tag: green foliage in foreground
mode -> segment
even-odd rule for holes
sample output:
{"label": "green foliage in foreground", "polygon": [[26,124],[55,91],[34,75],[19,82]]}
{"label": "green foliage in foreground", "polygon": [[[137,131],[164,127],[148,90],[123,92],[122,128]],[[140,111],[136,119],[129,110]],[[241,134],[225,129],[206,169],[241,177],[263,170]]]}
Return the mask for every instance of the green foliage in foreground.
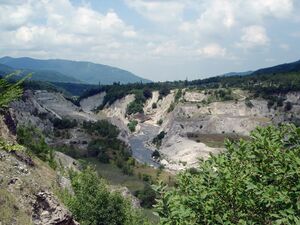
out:
{"label": "green foliage in foreground", "polygon": [[0,149],[3,150],[8,151],[6,152],[17,151],[24,151],[24,147],[20,145],[16,144],[9,143],[1,138],[0,139]]}
{"label": "green foliage in foreground", "polygon": [[8,104],[12,101],[16,99],[22,95],[23,91],[23,90],[20,86],[20,84],[24,81],[22,80],[18,81],[20,82],[15,83],[11,83],[7,80],[14,74],[10,74],[12,75],[9,75],[4,78],[0,79],[0,108],[7,107]]}
{"label": "green foliage in foreground", "polygon": [[73,214],[75,219],[79,221],[81,225],[145,225],[150,223],[145,221],[137,210],[132,208],[130,201],[121,196],[118,192],[110,192],[108,187],[104,180],[98,176],[94,170],[88,167],[80,173],[71,172],[71,181],[74,192],[74,196],[72,196],[65,194],[63,198],[65,203]]}
{"label": "green foliage in foreground", "polygon": [[159,187],[160,199],[156,207],[161,219],[161,224],[176,224],[180,225],[205,224],[300,224],[300,129],[292,125],[284,125],[277,128],[273,127],[259,128],[251,134],[251,140],[247,141],[241,140],[237,142],[226,141],[226,151],[218,155],[212,157],[205,161],[201,161],[198,170],[192,173],[187,171],[178,176],[178,185],[174,188],[166,191],[166,187]]}

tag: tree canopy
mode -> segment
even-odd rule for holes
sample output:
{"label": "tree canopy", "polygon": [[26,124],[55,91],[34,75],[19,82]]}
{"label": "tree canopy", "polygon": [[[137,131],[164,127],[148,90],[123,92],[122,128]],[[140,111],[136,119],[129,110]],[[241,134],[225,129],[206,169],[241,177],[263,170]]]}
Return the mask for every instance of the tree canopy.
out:
{"label": "tree canopy", "polygon": [[23,79],[15,83],[9,82],[9,78],[14,75],[14,73],[9,75],[8,75],[5,77],[0,79],[0,108],[2,108],[7,107],[10,102],[16,99],[22,95],[23,91],[23,90],[20,86],[20,84],[25,80]]}
{"label": "tree canopy", "polygon": [[184,172],[178,176],[178,185],[170,190],[163,186],[158,187],[158,191],[160,195],[156,208],[158,213],[161,218],[161,224],[168,224],[188,225],[197,224],[300,224],[300,128],[297,128],[293,125],[284,125],[277,128],[272,126],[264,128],[257,128],[251,135],[251,140],[229,141],[226,142],[226,151],[218,155],[212,156],[207,161],[201,161],[199,168]]}

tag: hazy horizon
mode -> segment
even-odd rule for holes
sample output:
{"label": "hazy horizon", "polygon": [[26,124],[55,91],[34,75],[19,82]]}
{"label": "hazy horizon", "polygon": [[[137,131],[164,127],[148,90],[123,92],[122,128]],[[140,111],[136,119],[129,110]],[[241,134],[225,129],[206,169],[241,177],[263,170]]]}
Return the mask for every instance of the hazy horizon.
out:
{"label": "hazy horizon", "polygon": [[131,72],[139,76],[155,81],[195,79],[218,75],[230,72],[242,72],[299,60],[299,47],[300,32],[298,28],[300,24],[300,17],[297,13],[300,9],[300,2],[293,0],[232,0],[206,0],[198,1],[184,0],[180,1],[170,0],[163,1],[151,0],[116,0],[112,1],[80,0],[61,0],[45,1],[29,0],[25,1],[15,0],[7,1],[0,1],[0,29],[2,33],[0,47],[0,56],[23,57],[30,57],[40,59],[63,59],[79,61],[88,61],[118,67]]}

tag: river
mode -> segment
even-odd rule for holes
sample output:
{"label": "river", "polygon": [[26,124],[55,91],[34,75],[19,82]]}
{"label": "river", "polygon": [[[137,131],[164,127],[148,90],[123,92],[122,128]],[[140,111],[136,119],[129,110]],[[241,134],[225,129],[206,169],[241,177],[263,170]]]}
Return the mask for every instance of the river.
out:
{"label": "river", "polygon": [[130,146],[131,144],[132,153],[133,157],[137,160],[142,163],[145,163],[154,167],[157,168],[161,165],[152,159],[152,152],[153,152],[146,144],[147,141],[151,141],[157,134],[159,131],[159,127],[147,124],[141,124],[141,128],[138,134],[133,135],[129,140]]}

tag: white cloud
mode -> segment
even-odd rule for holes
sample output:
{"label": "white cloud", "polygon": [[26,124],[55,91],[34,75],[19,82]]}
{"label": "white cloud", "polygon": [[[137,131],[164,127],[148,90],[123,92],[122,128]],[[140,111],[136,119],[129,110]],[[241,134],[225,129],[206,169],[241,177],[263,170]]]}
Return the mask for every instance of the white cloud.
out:
{"label": "white cloud", "polygon": [[[92,0],[78,1],[83,3],[72,4],[73,0],[0,0],[0,47],[2,55],[42,57],[47,58],[67,58],[81,60],[87,60],[120,66],[131,65],[131,68],[142,68],[146,61],[150,69],[156,65],[150,66],[150,62],[168,63],[171,67],[179,62],[183,65],[189,64],[188,68],[194,68],[197,74],[201,62],[208,58],[215,58],[223,62],[226,59],[239,59],[242,65],[254,51],[242,51],[249,49],[257,49],[261,47],[276,45],[276,49],[289,50],[289,54],[293,52],[295,39],[300,36],[296,29],[284,32],[278,37],[271,36],[277,33],[276,23],[296,24],[300,5],[296,0],[176,0],[124,0],[127,10],[122,11],[122,17],[118,14],[120,9],[113,9],[114,1],[109,1],[112,9],[99,12],[93,8]],[[132,22],[132,16],[139,21],[136,26],[127,22],[128,17]],[[147,69],[139,71],[150,76],[151,70]],[[138,12],[127,17],[127,14],[131,10]],[[206,66],[210,68],[213,67],[201,64],[201,68]],[[141,17],[146,18],[146,23]],[[266,55],[265,59],[271,56]],[[266,54],[265,50],[262,54]]]}
{"label": "white cloud", "polygon": [[240,43],[238,43],[238,46],[244,48],[251,48],[259,46],[264,46],[269,44],[270,40],[267,35],[264,27],[256,25],[252,25],[254,26],[250,26],[243,28],[243,32]]}
{"label": "white cloud", "polygon": [[280,48],[286,51],[290,50],[290,46],[288,44],[284,43],[283,43],[279,45]]}
{"label": "white cloud", "polygon": [[193,21],[182,21],[179,25],[179,31],[190,32],[194,35],[199,36],[218,34],[225,33],[249,24],[262,24],[265,18],[287,18],[291,17],[294,11],[294,0],[208,0],[195,2],[192,5],[199,15],[197,19]]}
{"label": "white cloud", "polygon": [[[56,57],[67,57],[91,60],[96,56],[101,56],[103,60],[120,57],[125,57],[125,54],[120,54],[120,51],[127,51],[131,43],[131,39],[139,36],[132,26],[128,25],[112,10],[102,14],[94,10],[87,5],[81,5],[76,7],[68,0],[56,0],[46,1],[29,0],[19,2],[19,4],[12,4],[12,2],[4,3],[0,0],[0,29],[2,33],[0,37],[0,46],[2,50],[2,54],[12,54],[19,55],[23,54],[31,56],[39,56],[41,53],[48,52],[47,58]],[[4,16],[4,10],[7,17]],[[100,54],[96,51],[102,52]]]}
{"label": "white cloud", "polygon": [[184,0],[183,2],[177,1],[172,1],[164,0],[166,1],[148,0],[128,0],[124,1],[126,2],[128,6],[134,9],[140,14],[150,20],[152,20],[158,22],[167,22],[178,21],[185,7]]}
{"label": "white cloud", "polygon": [[226,49],[221,47],[219,44],[213,43],[199,49],[197,52],[200,55],[209,58],[213,58],[224,57],[226,54]]}
{"label": "white cloud", "polygon": [[285,17],[289,17],[291,14],[293,10],[294,6],[293,2],[295,1],[293,0],[252,0],[254,1],[249,1],[251,7],[257,15],[261,16],[270,15],[280,18]]}
{"label": "white cloud", "polygon": [[33,12],[30,4],[29,3],[18,5],[17,6],[13,4],[14,2],[15,1],[8,2],[10,1],[6,2],[0,3],[0,27],[3,29],[8,30],[12,30],[27,23],[31,18],[33,14]]}

